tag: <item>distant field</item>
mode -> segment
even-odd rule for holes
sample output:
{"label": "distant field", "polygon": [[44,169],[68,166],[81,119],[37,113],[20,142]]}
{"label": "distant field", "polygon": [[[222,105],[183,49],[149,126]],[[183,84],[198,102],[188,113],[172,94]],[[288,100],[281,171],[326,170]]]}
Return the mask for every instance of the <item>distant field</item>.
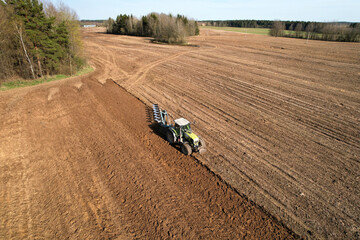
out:
{"label": "distant field", "polygon": [[[265,35],[269,35],[269,33],[271,29],[267,28],[248,28],[228,27],[221,27],[205,26],[201,26],[200,29],[206,29],[221,30],[228,31],[245,33],[252,34]],[[293,37],[293,39],[296,35],[296,31],[286,30],[284,32],[284,36],[289,37]],[[305,32],[301,32],[301,38],[307,38],[307,33]],[[317,38],[321,39],[322,38],[322,34],[316,33],[311,33],[317,35]]]}
{"label": "distant field", "polygon": [[253,34],[264,35],[268,35],[270,30],[271,29],[265,28],[246,28],[228,27],[219,27],[207,26],[203,26],[199,28],[202,29],[208,29],[221,30],[237,32]]}

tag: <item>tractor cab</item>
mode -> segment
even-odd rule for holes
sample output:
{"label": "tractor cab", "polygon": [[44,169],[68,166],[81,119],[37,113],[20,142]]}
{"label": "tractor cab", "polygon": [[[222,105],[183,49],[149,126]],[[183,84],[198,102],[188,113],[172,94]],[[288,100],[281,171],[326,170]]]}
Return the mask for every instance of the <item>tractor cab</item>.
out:
{"label": "tractor cab", "polygon": [[178,133],[183,132],[192,133],[191,126],[190,127],[190,122],[187,120],[183,118],[179,118],[179,119],[174,120],[175,124],[175,128]]}
{"label": "tractor cab", "polygon": [[189,121],[183,118],[179,118],[174,121],[175,123],[175,129],[177,132],[179,137],[179,141],[184,143],[184,139],[192,146],[198,146],[199,142],[199,139],[197,135],[193,133]]}

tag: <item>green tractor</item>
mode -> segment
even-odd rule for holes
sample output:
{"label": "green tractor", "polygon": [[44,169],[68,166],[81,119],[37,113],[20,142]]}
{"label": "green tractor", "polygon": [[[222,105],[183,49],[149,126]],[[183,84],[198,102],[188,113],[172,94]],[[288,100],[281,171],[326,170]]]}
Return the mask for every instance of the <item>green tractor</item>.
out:
{"label": "green tractor", "polygon": [[202,139],[192,132],[191,126],[189,121],[183,118],[181,118],[174,120],[174,124],[169,124],[168,115],[166,110],[160,110],[158,104],[153,104],[154,119],[165,131],[165,135],[168,142],[173,145],[180,145],[181,152],[185,154],[185,155],[189,155],[193,152],[198,152],[201,154],[206,152],[206,148],[205,143]]}

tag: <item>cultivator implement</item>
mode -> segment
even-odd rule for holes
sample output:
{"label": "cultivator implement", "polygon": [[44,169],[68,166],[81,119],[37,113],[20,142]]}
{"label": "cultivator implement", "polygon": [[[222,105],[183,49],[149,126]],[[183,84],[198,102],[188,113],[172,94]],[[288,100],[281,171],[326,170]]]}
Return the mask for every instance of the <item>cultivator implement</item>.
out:
{"label": "cultivator implement", "polygon": [[159,104],[153,104],[153,113],[155,122],[156,122],[163,126],[167,126],[168,118],[168,114],[166,110],[161,110],[158,105]]}
{"label": "cultivator implement", "polygon": [[158,123],[162,122],[161,121],[161,119],[160,110],[158,104],[153,104],[153,110],[154,120]]}

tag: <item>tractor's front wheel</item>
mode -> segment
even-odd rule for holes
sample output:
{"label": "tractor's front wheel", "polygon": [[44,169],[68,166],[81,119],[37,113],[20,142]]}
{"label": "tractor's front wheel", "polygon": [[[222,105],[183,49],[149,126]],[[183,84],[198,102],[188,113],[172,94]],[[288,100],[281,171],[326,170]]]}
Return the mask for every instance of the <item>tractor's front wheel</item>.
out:
{"label": "tractor's front wheel", "polygon": [[206,148],[206,145],[204,140],[200,138],[199,141],[199,143],[200,147],[205,148]]}
{"label": "tractor's front wheel", "polygon": [[181,147],[181,152],[186,155],[190,155],[192,153],[192,149],[190,145],[188,145],[190,144],[186,142],[182,144]]}
{"label": "tractor's front wheel", "polygon": [[198,149],[200,154],[202,154],[206,152],[206,145],[203,139],[200,138],[199,141],[199,148]]}
{"label": "tractor's front wheel", "polygon": [[206,152],[206,145],[204,141],[204,139],[203,141],[200,137],[199,148],[198,149],[200,154],[202,154]]}

